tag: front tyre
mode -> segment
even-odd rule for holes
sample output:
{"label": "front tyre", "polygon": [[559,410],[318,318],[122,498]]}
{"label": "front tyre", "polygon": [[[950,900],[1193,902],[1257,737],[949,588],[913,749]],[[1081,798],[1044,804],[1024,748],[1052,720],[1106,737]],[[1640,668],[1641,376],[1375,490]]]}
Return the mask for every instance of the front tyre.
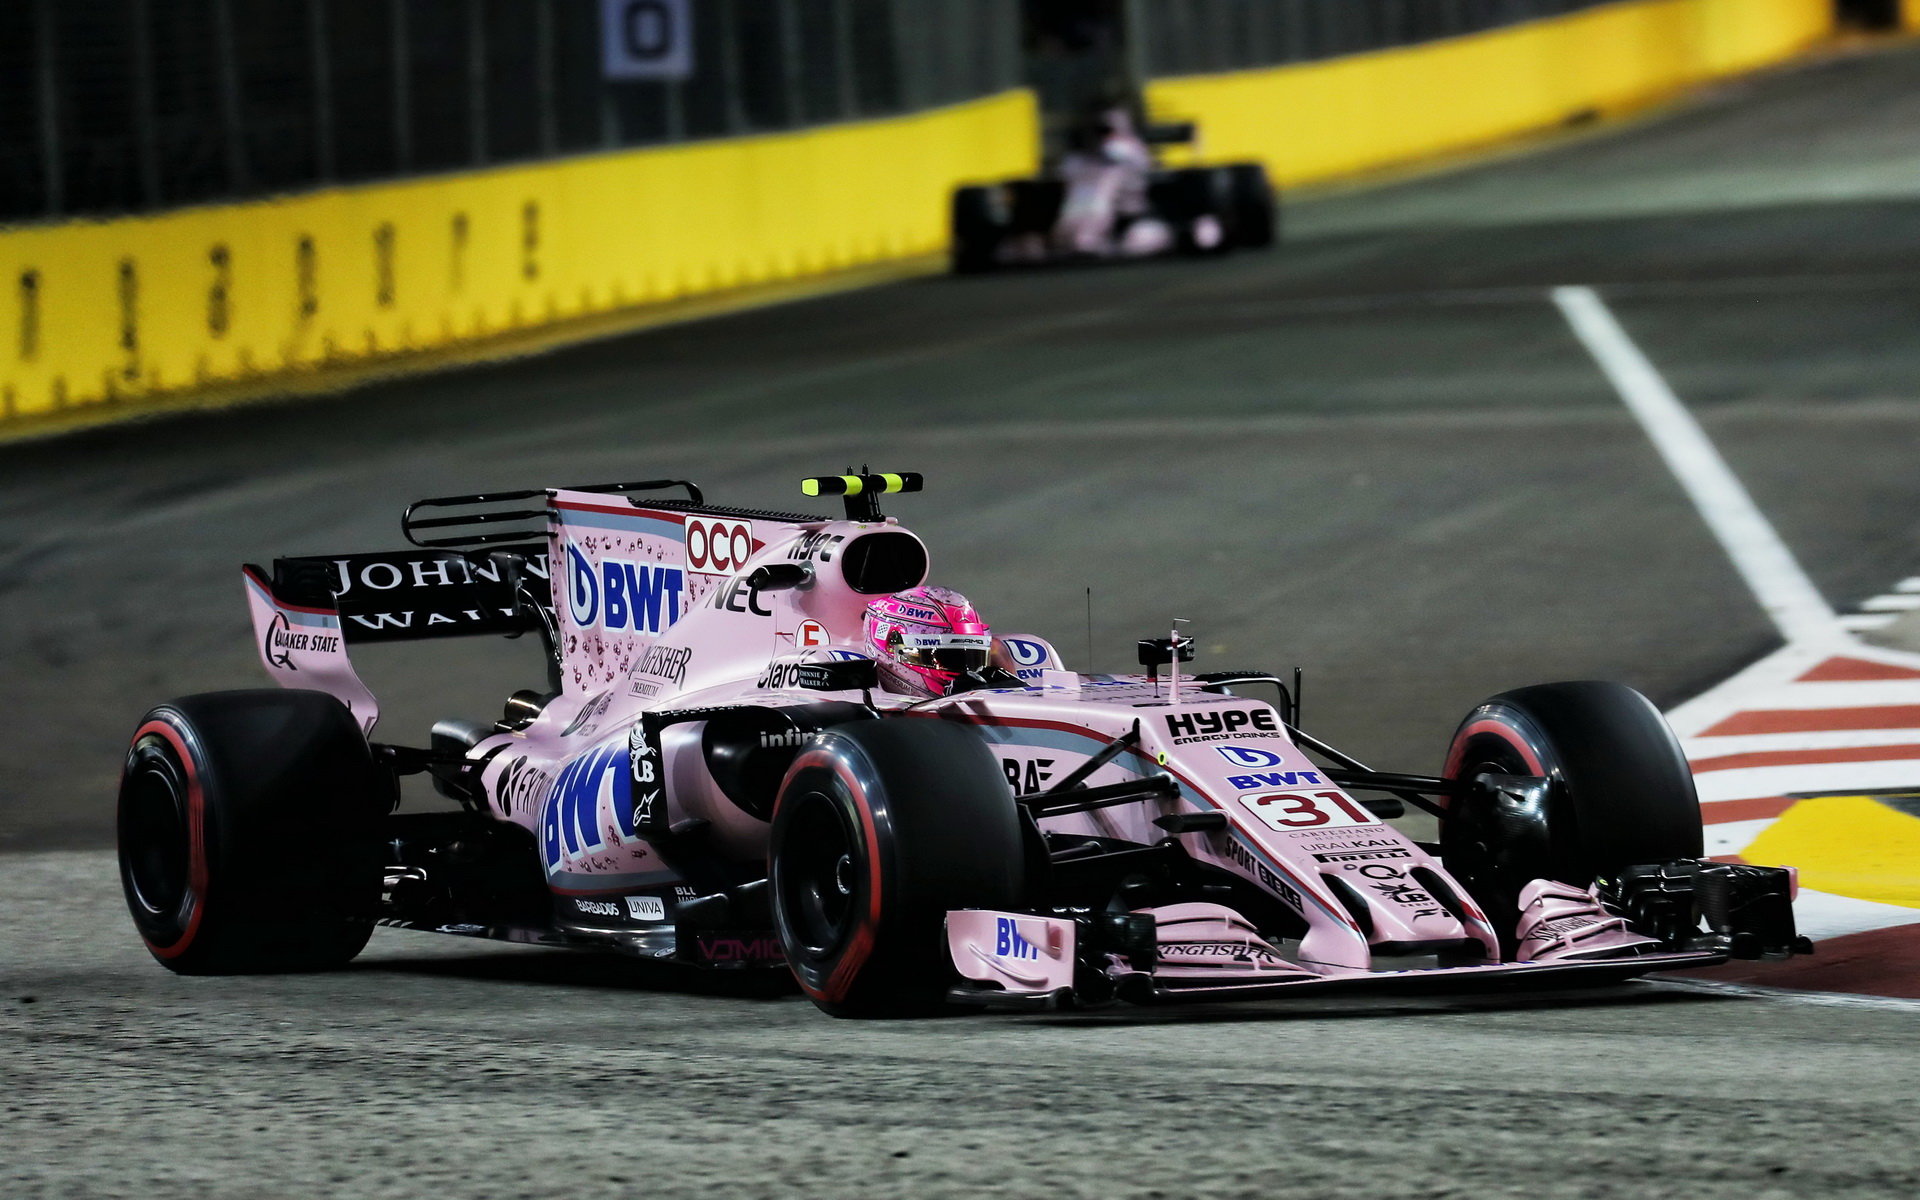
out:
{"label": "front tyre", "polygon": [[123,767],[117,816],[121,879],[133,921],[155,960],[177,973],[212,974],[313,970],[343,965],[365,947],[382,884],[377,829],[394,796],[392,777],[378,767],[353,716],[333,697],[312,691],[248,690],[189,696],[152,709],[136,730]]}
{"label": "front tyre", "polygon": [[1024,849],[1019,816],[999,764],[981,738],[965,727],[932,719],[892,718],[837,727],[817,735],[796,758],[780,788],[773,821],[770,856],[774,919],[788,961],[802,988],[820,1009],[838,1017],[930,1016],[941,1008],[952,980],[944,933],[944,914],[954,908],[1017,908],[1025,898]]}
{"label": "front tyre", "polygon": [[1263,164],[1256,163],[1240,163],[1226,166],[1232,200],[1232,229],[1234,245],[1245,248],[1266,248],[1275,244],[1279,235],[1279,201]]}
{"label": "front tyre", "polygon": [[1473,788],[1453,798],[1439,829],[1444,864],[1488,909],[1506,939],[1511,937],[1519,891],[1535,878],[1583,886],[1629,866],[1701,857],[1704,848],[1701,815],[1691,772],[1679,743],[1655,706],[1637,691],[1615,682],[1553,682],[1496,694],[1470,712],[1453,737],[1443,774],[1450,779],[1471,780],[1485,774],[1544,777],[1547,787],[1532,793]]}

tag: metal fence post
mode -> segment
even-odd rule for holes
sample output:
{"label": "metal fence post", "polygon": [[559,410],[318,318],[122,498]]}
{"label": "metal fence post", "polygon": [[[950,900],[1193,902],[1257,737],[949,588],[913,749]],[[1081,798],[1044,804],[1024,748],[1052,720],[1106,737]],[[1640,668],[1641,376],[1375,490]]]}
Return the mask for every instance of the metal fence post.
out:
{"label": "metal fence post", "polygon": [[686,80],[669,80],[662,82],[665,119],[665,140],[673,142],[686,140],[685,119],[685,96]]}
{"label": "metal fence post", "polygon": [[739,133],[745,131],[748,125],[742,95],[742,74],[740,65],[735,0],[712,0],[717,19],[718,31],[721,42],[719,57],[723,93],[726,128],[729,133]]}
{"label": "metal fence post", "polygon": [[162,199],[155,118],[155,90],[152,36],[152,18],[149,0],[131,0],[127,13],[130,48],[132,57],[131,122],[141,206],[149,210],[159,207]]}
{"label": "metal fence post", "polygon": [[236,195],[245,193],[250,186],[238,70],[237,51],[230,0],[214,0],[212,13],[214,29],[220,114],[229,192]]}
{"label": "metal fence post", "polygon": [[558,153],[557,94],[555,74],[556,43],[552,2],[535,3],[535,61],[538,114],[538,142],[542,156],[551,157]]}
{"label": "metal fence post", "polygon": [[487,99],[488,51],[483,0],[468,0],[465,7],[467,30],[467,78],[470,160],[475,167],[485,165],[488,159],[489,140]]}
{"label": "metal fence post", "polygon": [[391,55],[393,66],[393,101],[392,110],[396,172],[404,174],[413,168],[413,142],[411,122],[411,63],[409,30],[407,16],[407,0],[389,0]]}
{"label": "metal fence post", "polygon": [[47,216],[61,216],[65,207],[64,165],[60,134],[58,80],[56,69],[57,37],[54,25],[53,0],[34,0],[35,38],[35,68],[41,163],[44,187],[43,202]]}
{"label": "metal fence post", "polygon": [[859,104],[851,6],[853,0],[830,0],[832,26],[837,74],[837,99],[840,116],[844,119],[851,119],[859,115]]}
{"label": "metal fence post", "polygon": [[784,118],[786,127],[799,127],[806,123],[807,117],[801,80],[806,67],[800,34],[800,14],[795,0],[780,0],[778,12],[782,54]]}
{"label": "metal fence post", "polygon": [[324,184],[332,182],[337,172],[331,54],[327,14],[327,0],[308,0],[309,30],[309,58],[313,81],[313,98],[315,169],[317,181]]}
{"label": "metal fence post", "polygon": [[1130,96],[1142,96],[1153,75],[1155,65],[1149,53],[1149,44],[1152,34],[1148,6],[1149,0],[1124,0],[1123,7],[1124,86]]}

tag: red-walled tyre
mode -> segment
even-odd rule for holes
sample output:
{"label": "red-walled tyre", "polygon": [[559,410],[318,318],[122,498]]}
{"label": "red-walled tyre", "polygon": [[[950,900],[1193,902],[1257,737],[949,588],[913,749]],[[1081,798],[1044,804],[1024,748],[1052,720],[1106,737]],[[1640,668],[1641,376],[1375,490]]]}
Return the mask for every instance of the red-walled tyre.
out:
{"label": "red-walled tyre", "polygon": [[786,956],[804,992],[823,1010],[838,1017],[928,1016],[940,1011],[954,976],[948,963],[943,919],[950,908],[1018,908],[1025,895],[1025,852],[1018,813],[1000,766],[984,742],[968,728],[931,719],[897,718],[839,726],[818,735],[799,753],[782,784],[774,813],[770,857],[774,918]]}
{"label": "red-walled tyre", "polygon": [[1514,795],[1478,788],[1453,799],[1439,828],[1444,865],[1488,910],[1504,938],[1511,938],[1517,894],[1531,880],[1542,878],[1583,886],[1628,866],[1699,857],[1704,852],[1701,816],[1691,772],[1680,745],[1656,707],[1636,690],[1608,681],[1547,683],[1500,693],[1472,710],[1453,736],[1443,774],[1448,778],[1469,780],[1484,773],[1547,778],[1544,795]]}
{"label": "red-walled tyre", "polygon": [[322,692],[251,690],[189,696],[152,709],[135,732],[124,766],[117,807],[121,878],[133,921],[154,958],[176,973],[211,974],[314,970],[343,965],[360,952],[370,935],[381,884],[379,829],[393,799],[393,777],[375,764],[368,744],[347,708]]}

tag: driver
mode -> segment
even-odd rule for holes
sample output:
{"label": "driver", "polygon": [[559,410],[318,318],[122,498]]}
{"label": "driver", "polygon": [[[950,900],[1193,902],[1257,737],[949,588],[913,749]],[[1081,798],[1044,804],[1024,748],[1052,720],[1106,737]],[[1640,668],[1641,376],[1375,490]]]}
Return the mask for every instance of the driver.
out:
{"label": "driver", "polygon": [[967,598],[949,588],[922,586],[876,599],[866,607],[862,633],[877,663],[882,687],[889,692],[930,699],[992,681],[988,676],[988,661],[992,646],[991,632]]}
{"label": "driver", "polygon": [[1069,133],[1070,148],[1057,169],[1066,186],[1061,211],[1054,230],[1055,243],[1064,252],[1088,255],[1147,255],[1161,252],[1172,244],[1172,233],[1165,221],[1154,216],[1148,198],[1148,186],[1155,164],[1154,152],[1136,130],[1132,115],[1124,105],[1113,105],[1097,113],[1089,123]]}

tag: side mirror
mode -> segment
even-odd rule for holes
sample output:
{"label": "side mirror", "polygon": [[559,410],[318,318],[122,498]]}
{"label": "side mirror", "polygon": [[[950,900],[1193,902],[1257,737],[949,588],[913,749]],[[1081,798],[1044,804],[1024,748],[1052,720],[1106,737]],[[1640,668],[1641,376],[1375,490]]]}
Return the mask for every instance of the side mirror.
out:
{"label": "side mirror", "polygon": [[747,586],[754,591],[776,591],[804,587],[812,581],[812,572],[808,566],[797,564],[769,564],[757,568],[747,577]]}
{"label": "side mirror", "polygon": [[1180,145],[1191,144],[1196,140],[1197,130],[1194,122],[1168,122],[1147,125],[1142,132],[1142,140],[1151,145]]}

